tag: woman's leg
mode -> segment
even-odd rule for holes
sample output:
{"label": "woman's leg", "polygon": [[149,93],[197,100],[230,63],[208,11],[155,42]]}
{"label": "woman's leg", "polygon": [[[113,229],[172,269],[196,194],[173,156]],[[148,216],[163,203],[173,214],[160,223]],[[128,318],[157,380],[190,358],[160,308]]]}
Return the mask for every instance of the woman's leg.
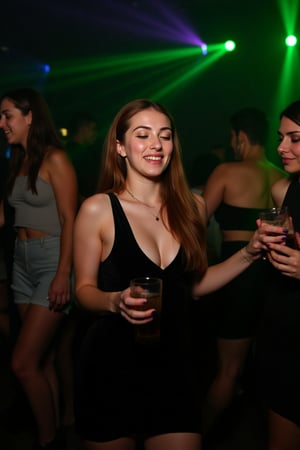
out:
{"label": "woman's leg", "polygon": [[42,305],[30,305],[19,305],[22,324],[13,353],[12,360],[12,367],[15,374],[19,380],[26,394],[30,404],[37,424],[40,444],[44,444],[53,440],[56,434],[56,426],[57,420],[56,415],[55,398],[58,394],[53,392],[56,383],[52,383],[48,380],[53,379],[53,367],[49,375],[51,365],[48,359],[52,349],[51,349],[56,331],[61,320],[62,314],[50,310]]}
{"label": "woman's leg", "polygon": [[238,378],[240,375],[246,359],[252,341],[249,337],[242,339],[218,339],[218,372],[209,389],[205,402],[203,414],[203,422],[204,432],[208,431],[216,419],[231,403]]}
{"label": "woman's leg", "polygon": [[129,438],[121,438],[113,441],[100,443],[96,442],[88,441],[84,441],[84,447],[88,450],[135,450],[136,448],[135,442],[133,439]]}
{"label": "woman's leg", "polygon": [[294,423],[285,418],[270,410],[269,413],[269,431],[268,450],[300,450],[300,427]]}
{"label": "woman's leg", "polygon": [[44,375],[48,382],[51,391],[54,404],[56,421],[56,428],[58,429],[60,425],[60,402],[59,387],[59,383],[57,375],[55,363],[56,357],[56,350],[53,348],[48,355],[43,366],[43,371]]}
{"label": "woman's leg", "polygon": [[60,330],[55,362],[59,379],[60,391],[60,396],[62,405],[61,412],[61,421],[60,425],[63,427],[67,427],[74,424],[74,372],[75,368],[74,353],[74,344],[79,325],[79,312],[72,310],[69,315],[65,316],[63,325]]}
{"label": "woman's leg", "polygon": [[170,433],[168,434],[158,435],[147,439],[145,443],[145,450],[160,450],[164,449],[171,450],[201,450],[201,435],[196,433]]}

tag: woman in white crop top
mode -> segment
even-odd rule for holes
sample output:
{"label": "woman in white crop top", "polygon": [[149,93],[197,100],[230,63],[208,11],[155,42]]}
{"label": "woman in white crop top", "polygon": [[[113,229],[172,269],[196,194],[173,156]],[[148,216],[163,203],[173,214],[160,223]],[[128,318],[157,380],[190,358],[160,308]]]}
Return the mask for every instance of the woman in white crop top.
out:
{"label": "woman in white crop top", "polygon": [[0,126],[11,148],[10,168],[8,176],[7,196],[8,201],[15,210],[15,225],[17,233],[13,265],[12,286],[14,297],[21,319],[21,325],[12,357],[12,367],[27,396],[37,425],[38,435],[34,449],[57,449],[56,436],[58,421],[58,392],[53,361],[54,346],[53,341],[63,316],[63,312],[71,297],[71,282],[73,225],[77,206],[77,189],[75,172],[63,149],[44,98],[33,89],[25,88],[9,92],[3,95],[0,101]]}

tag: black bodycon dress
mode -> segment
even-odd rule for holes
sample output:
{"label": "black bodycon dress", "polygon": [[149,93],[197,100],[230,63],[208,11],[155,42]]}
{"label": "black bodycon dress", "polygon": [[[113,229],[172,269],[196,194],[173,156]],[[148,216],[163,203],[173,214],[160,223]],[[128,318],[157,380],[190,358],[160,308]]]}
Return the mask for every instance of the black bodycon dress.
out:
{"label": "black bodycon dress", "polygon": [[197,393],[196,356],[194,348],[193,329],[190,325],[191,309],[194,301],[190,297],[190,284],[191,274],[184,271],[184,256],[181,249],[168,267],[162,269],[150,260],[139,247],[119,201],[115,195],[109,194],[112,206],[115,228],[115,238],[111,253],[101,265],[99,276],[99,287],[105,291],[118,291],[127,288],[131,278],[142,276],[160,277],[163,281],[161,332],[160,342],[155,344],[137,344],[134,338],[134,327],[119,314],[107,313],[97,318],[85,337],[78,357],[75,385],[75,406],[76,428],[82,439],[100,442],[108,441],[126,436],[148,436],[165,433],[178,432],[200,432],[200,407]]}
{"label": "black bodycon dress", "polygon": [[[269,264],[269,272],[265,282],[266,286],[263,319],[257,341],[257,370],[258,384],[262,397],[273,411],[300,426],[300,280],[285,276]],[[290,184],[283,205],[288,205],[289,213],[293,219],[294,229],[300,233],[300,185],[297,179]]]}

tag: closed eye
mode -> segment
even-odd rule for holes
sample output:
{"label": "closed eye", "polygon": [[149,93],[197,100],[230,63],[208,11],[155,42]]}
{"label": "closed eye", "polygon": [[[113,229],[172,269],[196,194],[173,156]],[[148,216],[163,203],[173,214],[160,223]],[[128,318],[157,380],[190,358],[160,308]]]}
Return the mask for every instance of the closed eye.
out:
{"label": "closed eye", "polygon": [[171,139],[171,135],[161,135],[160,138],[165,140],[170,141]]}

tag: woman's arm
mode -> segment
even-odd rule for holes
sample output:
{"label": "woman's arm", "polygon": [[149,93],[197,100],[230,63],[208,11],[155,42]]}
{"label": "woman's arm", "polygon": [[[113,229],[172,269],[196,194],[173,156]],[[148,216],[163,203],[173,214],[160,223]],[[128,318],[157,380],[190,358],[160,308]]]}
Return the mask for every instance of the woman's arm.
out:
{"label": "woman's arm", "polygon": [[54,191],[61,227],[61,234],[60,255],[56,275],[51,284],[48,292],[50,304],[55,308],[59,308],[70,300],[70,277],[72,266],[73,229],[77,206],[77,184],[75,172],[72,166],[64,152],[60,150],[52,150],[47,157],[47,167],[49,179]]}
{"label": "woman's arm", "polygon": [[74,239],[74,262],[76,286],[75,290],[78,303],[84,308],[97,313],[109,312],[116,313],[120,313],[125,319],[134,324],[142,324],[147,323],[153,319],[153,308],[145,311],[141,311],[135,308],[144,304],[147,299],[131,297],[129,286],[122,291],[106,292],[98,288],[98,271],[101,270],[101,260],[105,259],[110,252],[113,243],[114,235],[113,231],[114,229],[111,206],[108,196],[103,194],[97,194],[85,200],[81,206],[75,222]]}
{"label": "woman's arm", "polygon": [[[253,235],[247,246],[243,248],[224,261],[218,264],[209,267],[200,282],[195,284],[193,290],[193,296],[196,298],[213,292],[222,287],[245,270],[255,261],[260,258],[262,249],[263,250],[267,251],[271,243],[282,243],[283,239],[286,235],[287,230],[281,227],[264,224],[257,229]],[[271,235],[268,233],[276,233],[276,235]]]}
{"label": "woman's arm", "polygon": [[74,235],[74,258],[75,280],[76,280],[75,289],[76,297],[79,304],[86,309],[96,312],[102,312],[106,311],[115,312],[119,312],[119,302],[120,292],[105,292],[98,289],[98,273],[101,262],[103,249],[103,242],[108,243],[105,233],[108,211],[110,208],[108,195],[99,194],[86,199],[81,206],[75,222]]}

